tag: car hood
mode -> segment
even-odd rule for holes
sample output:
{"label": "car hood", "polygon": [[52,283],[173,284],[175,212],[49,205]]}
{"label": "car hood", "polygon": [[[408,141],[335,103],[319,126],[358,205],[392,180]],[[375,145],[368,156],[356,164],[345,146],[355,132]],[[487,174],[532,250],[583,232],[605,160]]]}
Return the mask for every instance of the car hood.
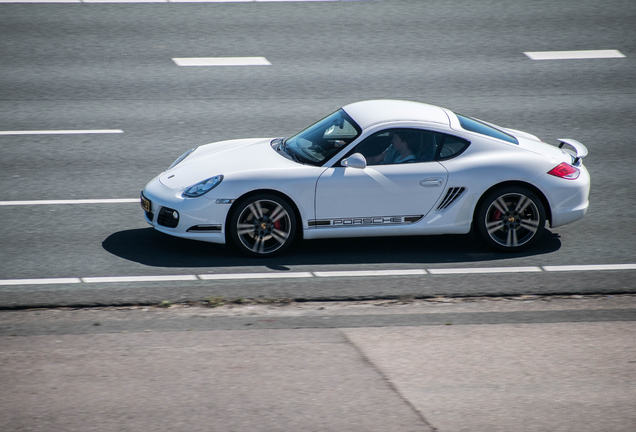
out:
{"label": "car hood", "polygon": [[175,167],[165,172],[159,176],[159,181],[165,186],[175,189],[183,189],[217,175],[223,175],[227,177],[234,173],[263,169],[275,169],[293,167],[297,168],[298,164],[288,159],[274,150],[270,144],[272,138],[258,138],[254,139],[246,139],[225,141],[204,145],[199,147],[183,161]]}

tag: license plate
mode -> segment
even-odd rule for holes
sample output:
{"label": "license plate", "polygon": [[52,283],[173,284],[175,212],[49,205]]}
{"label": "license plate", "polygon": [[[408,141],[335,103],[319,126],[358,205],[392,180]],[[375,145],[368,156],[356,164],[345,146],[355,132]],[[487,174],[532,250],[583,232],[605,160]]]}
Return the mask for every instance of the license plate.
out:
{"label": "license plate", "polygon": [[149,200],[142,194],[141,197],[141,206],[143,210],[147,212],[151,212],[151,201]]}

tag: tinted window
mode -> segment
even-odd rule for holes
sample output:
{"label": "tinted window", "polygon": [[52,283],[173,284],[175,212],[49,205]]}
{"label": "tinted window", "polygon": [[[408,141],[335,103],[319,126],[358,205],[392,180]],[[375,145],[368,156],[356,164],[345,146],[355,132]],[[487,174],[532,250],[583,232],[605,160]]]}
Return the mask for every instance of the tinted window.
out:
{"label": "tinted window", "polygon": [[357,146],[350,154],[359,153],[363,155],[367,161],[367,165],[382,165],[403,163],[426,162],[435,160],[435,156],[442,142],[443,134],[434,132],[416,129],[396,129],[384,130],[376,133],[367,138]]}
{"label": "tinted window", "polygon": [[466,130],[502,140],[506,141],[511,143],[518,144],[518,140],[514,137],[491,126],[472,118],[461,115],[455,113],[459,121],[462,128]]}
{"label": "tinted window", "polygon": [[469,146],[470,142],[461,138],[449,135],[445,135],[437,160],[447,160],[457,156],[460,154]]}

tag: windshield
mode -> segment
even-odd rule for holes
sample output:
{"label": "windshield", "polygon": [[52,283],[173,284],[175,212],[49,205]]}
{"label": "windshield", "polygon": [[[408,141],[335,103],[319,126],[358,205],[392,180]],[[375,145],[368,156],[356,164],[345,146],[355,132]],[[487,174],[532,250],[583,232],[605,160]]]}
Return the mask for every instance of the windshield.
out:
{"label": "windshield", "polygon": [[327,117],[286,140],[283,146],[289,151],[293,152],[299,162],[319,166],[326,162],[359,136],[361,129],[348,115],[344,110],[340,109]]}

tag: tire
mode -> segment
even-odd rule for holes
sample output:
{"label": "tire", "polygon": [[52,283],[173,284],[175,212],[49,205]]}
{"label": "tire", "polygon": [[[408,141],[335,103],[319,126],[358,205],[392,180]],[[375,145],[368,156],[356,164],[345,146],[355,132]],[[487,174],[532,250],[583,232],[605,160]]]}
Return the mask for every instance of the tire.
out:
{"label": "tire", "polygon": [[539,240],[544,231],[546,219],[543,203],[534,193],[524,187],[506,187],[490,193],[482,200],[476,214],[475,224],[480,235],[487,244],[498,250],[508,252],[516,252],[527,248]]}
{"label": "tire", "polygon": [[294,239],[297,225],[295,214],[287,201],[275,195],[269,194],[257,194],[241,200],[234,207],[229,219],[228,231],[232,244],[243,254],[255,257],[270,257],[280,254],[290,246]]}

